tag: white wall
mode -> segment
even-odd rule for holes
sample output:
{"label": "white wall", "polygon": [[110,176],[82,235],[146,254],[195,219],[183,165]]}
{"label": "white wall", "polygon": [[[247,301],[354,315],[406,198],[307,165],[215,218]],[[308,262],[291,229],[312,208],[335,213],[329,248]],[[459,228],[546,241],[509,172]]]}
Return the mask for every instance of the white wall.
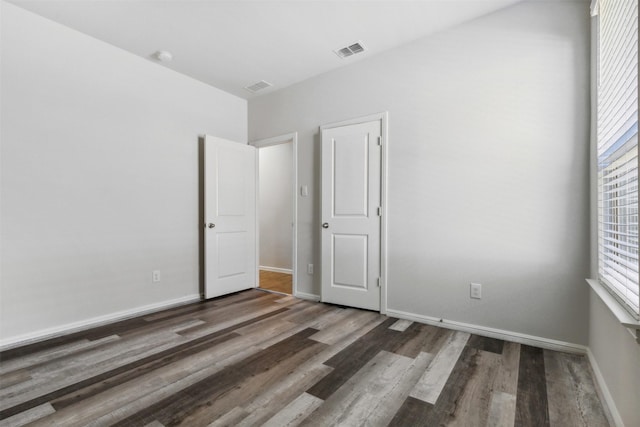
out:
{"label": "white wall", "polygon": [[265,147],[259,149],[259,199],[260,245],[260,266],[292,270],[292,241],[293,203],[291,198],[292,190],[292,143],[286,143]]}
{"label": "white wall", "polygon": [[[402,47],[249,101],[249,136],[251,140],[297,131],[299,136],[299,185],[310,184],[312,198],[300,198],[298,212],[299,235],[298,268],[304,272],[306,263],[319,263],[319,148],[318,125],[389,110],[389,309],[459,321],[580,344],[587,344],[588,292],[584,282],[589,266],[588,161],[589,98],[588,71],[588,3],[525,2]],[[320,294],[318,276],[299,275],[299,291]],[[469,282],[483,283],[483,300],[469,300]]]}
{"label": "white wall", "polygon": [[[0,319],[0,338],[4,344],[25,336],[100,317],[198,294],[198,135],[206,133],[238,141],[247,141],[247,102],[151,62],[47,20],[2,1],[1,151],[2,241]],[[161,283],[150,282],[153,269],[162,270]]]}
{"label": "white wall", "polygon": [[638,406],[638,400],[640,396],[640,346],[626,328],[622,327],[620,323],[597,295],[591,291],[589,326],[589,346],[594,364],[594,369],[598,370],[616,410],[609,405],[612,410],[626,426],[640,426],[640,410]]}

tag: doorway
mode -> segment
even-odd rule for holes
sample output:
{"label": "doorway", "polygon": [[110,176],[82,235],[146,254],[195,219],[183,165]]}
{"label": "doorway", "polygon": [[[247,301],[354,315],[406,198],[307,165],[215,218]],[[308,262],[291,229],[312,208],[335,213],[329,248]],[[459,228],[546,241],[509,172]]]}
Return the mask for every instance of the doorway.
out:
{"label": "doorway", "polygon": [[250,143],[257,148],[257,200],[258,212],[257,217],[258,241],[257,247],[258,271],[258,288],[267,291],[292,295],[296,295],[296,247],[297,177],[297,134],[293,133]]}

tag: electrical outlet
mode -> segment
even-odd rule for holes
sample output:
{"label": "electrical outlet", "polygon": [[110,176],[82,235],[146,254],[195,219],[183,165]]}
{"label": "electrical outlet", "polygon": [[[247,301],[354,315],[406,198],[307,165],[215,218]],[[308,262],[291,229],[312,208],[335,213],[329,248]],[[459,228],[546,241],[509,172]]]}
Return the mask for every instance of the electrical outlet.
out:
{"label": "electrical outlet", "polygon": [[161,274],[160,270],[154,270],[152,273],[152,282],[160,282],[161,280]]}
{"label": "electrical outlet", "polygon": [[481,299],[482,297],[482,285],[478,283],[471,283],[470,286],[470,298],[477,299]]}
{"label": "electrical outlet", "polygon": [[312,264],[308,264],[307,271],[309,275],[313,275],[314,273],[314,265]]}

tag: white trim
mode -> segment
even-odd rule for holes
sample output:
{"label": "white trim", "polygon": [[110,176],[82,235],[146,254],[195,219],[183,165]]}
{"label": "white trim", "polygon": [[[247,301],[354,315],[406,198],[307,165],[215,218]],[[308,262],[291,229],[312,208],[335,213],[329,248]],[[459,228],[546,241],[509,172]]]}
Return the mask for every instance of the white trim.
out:
{"label": "white trim", "polygon": [[[252,141],[248,143],[258,149],[270,146],[282,144],[291,141],[292,145],[292,171],[293,175],[292,180],[293,216],[292,269],[292,291],[295,296],[297,292],[298,270],[297,264],[298,260],[298,136],[297,132],[294,132],[273,137]],[[258,204],[259,190],[256,193],[256,206],[257,210],[256,221],[256,270],[259,268],[259,213]],[[259,189],[259,170],[257,168],[256,178],[256,188]],[[259,284],[259,271],[256,271],[257,277],[256,284],[257,288]],[[256,168],[259,167],[259,161],[256,161]]]}
{"label": "white trim", "polygon": [[321,131],[327,129],[352,125],[374,121],[381,121],[382,148],[381,157],[381,199],[382,211],[380,236],[381,254],[380,309],[380,314],[388,314],[387,302],[388,294],[387,278],[388,264],[388,206],[388,146],[389,142],[388,129],[389,113],[386,111],[365,116],[319,126]]}
{"label": "white trim", "polygon": [[587,350],[586,346],[541,337],[509,331],[438,318],[400,311],[399,310],[387,309],[387,316],[414,321],[444,328],[472,333],[478,335],[499,339],[552,350],[580,354],[586,354]]}
{"label": "white trim", "polygon": [[148,314],[175,307],[201,301],[201,295],[195,294],[171,300],[122,311],[60,326],[49,328],[35,332],[21,335],[3,340],[0,340],[0,351],[2,351],[36,342],[77,332],[119,321]]}
{"label": "white trim", "polygon": [[257,288],[257,290],[262,292],[276,294],[284,296],[290,297],[293,295],[287,294],[288,293],[273,290],[264,288]]}
{"label": "white trim", "polygon": [[293,270],[291,269],[280,268],[276,267],[264,266],[259,266],[259,270],[265,270],[265,271],[281,273],[286,274],[293,274]]}
{"label": "white trim", "polygon": [[616,427],[624,427],[624,423],[620,414],[615,404],[615,402],[606,384],[606,383],[594,356],[590,348],[587,348],[587,357],[591,367],[598,387],[601,394],[601,398],[604,399],[606,405],[612,419],[612,420]]}
{"label": "white trim", "polygon": [[621,306],[620,302],[608,291],[605,288],[598,280],[590,279],[585,279],[591,288],[625,328],[640,330],[640,321],[636,320],[625,308]]}
{"label": "white trim", "polygon": [[294,297],[307,300],[318,302],[320,301],[320,297],[319,295],[302,292],[296,292],[295,294],[294,292]]}
{"label": "white trim", "polygon": [[381,112],[365,116],[349,119],[342,121],[325,124],[320,126],[320,130],[322,130],[352,125],[364,123],[374,121],[385,120],[388,116],[388,112]]}

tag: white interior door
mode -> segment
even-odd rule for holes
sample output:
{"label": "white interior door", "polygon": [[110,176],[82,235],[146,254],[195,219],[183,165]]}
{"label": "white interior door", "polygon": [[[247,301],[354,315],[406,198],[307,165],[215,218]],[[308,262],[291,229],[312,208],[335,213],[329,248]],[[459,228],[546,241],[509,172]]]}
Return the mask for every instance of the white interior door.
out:
{"label": "white interior door", "polygon": [[322,255],[321,280],[321,301],[380,311],[381,241],[381,147],[379,143],[381,135],[381,121],[377,120],[365,123],[322,129]]}
{"label": "white interior door", "polygon": [[256,155],[254,147],[206,135],[204,149],[205,184],[204,182],[205,204],[205,297],[210,298],[254,287],[256,286]]}

